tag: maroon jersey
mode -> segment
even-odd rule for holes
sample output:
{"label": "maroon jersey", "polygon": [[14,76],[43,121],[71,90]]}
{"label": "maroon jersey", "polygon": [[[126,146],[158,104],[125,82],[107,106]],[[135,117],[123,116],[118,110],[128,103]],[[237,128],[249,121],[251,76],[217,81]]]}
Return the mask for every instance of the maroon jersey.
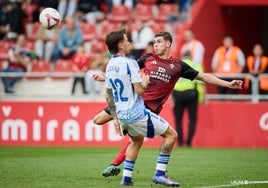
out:
{"label": "maroon jersey", "polygon": [[138,61],[140,68],[143,69],[144,67],[144,73],[150,76],[150,82],[146,90],[143,95],[143,98],[145,102],[146,107],[155,113],[159,114],[163,107],[163,105],[172,93],[174,86],[180,77],[192,80],[197,76],[199,72],[191,67],[187,64],[181,60],[171,57],[168,59],[161,59],[155,55],[151,54],[147,54],[142,56]]}

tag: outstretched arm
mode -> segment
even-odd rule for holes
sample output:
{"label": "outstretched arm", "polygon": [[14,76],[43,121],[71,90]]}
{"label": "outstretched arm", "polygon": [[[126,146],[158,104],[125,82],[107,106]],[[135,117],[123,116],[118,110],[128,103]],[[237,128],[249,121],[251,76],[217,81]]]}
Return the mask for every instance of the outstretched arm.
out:
{"label": "outstretched arm", "polygon": [[105,76],[102,75],[98,73],[94,73],[96,74],[92,74],[94,75],[92,76],[95,81],[104,82],[105,80]]}
{"label": "outstretched arm", "polygon": [[228,88],[233,89],[242,89],[243,81],[241,80],[233,80],[229,82],[230,81],[226,81],[216,77],[211,74],[205,73],[199,73],[196,78],[197,79],[202,81],[206,83],[214,85]]}
{"label": "outstretched arm", "polygon": [[142,82],[138,83],[133,83],[134,88],[136,93],[140,95],[142,95],[145,91],[146,90],[149,83],[149,75],[141,74]]}

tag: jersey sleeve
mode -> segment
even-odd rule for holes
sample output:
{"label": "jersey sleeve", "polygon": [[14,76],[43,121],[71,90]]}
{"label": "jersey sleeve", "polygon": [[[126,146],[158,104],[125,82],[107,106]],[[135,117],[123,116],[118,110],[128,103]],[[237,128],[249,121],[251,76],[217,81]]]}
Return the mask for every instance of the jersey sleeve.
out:
{"label": "jersey sleeve", "polygon": [[196,70],[183,61],[181,61],[181,77],[192,80],[196,79],[195,78],[199,73],[200,72]]}
{"label": "jersey sleeve", "polygon": [[152,55],[151,53],[148,53],[144,55],[137,60],[138,64],[140,68],[141,69],[145,67],[145,63],[146,59]]}
{"label": "jersey sleeve", "polygon": [[[106,79],[105,80],[105,87],[108,89],[112,89],[112,87],[108,79]],[[107,76],[105,77],[107,78]]]}
{"label": "jersey sleeve", "polygon": [[137,83],[142,82],[141,77],[139,73],[140,71],[139,72],[139,67],[138,63],[134,60],[132,60],[132,61],[128,63],[129,71],[130,73],[131,83]]}

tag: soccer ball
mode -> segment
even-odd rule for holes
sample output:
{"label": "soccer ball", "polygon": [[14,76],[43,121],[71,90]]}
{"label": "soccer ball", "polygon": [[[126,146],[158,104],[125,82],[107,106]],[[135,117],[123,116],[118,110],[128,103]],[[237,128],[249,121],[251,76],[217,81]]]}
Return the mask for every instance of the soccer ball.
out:
{"label": "soccer ball", "polygon": [[57,10],[53,8],[45,8],[45,9],[41,11],[39,16],[39,20],[43,28],[50,30],[54,29],[60,24],[61,20],[61,16]]}

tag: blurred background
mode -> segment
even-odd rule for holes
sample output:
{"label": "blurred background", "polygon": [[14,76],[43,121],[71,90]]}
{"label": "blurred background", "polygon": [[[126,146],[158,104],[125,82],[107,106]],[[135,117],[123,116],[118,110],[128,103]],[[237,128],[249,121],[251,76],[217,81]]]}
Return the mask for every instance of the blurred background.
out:
{"label": "blurred background", "polygon": [[[104,43],[104,37],[111,30],[123,27],[128,29],[132,50],[129,56],[135,59],[148,52],[152,52],[151,42],[153,35],[160,31],[168,31],[173,35],[172,56],[183,59],[184,50],[189,50],[193,61],[201,65],[205,72],[211,73],[224,79],[242,79],[244,83],[244,89],[237,92],[224,91],[214,86],[205,85],[200,94],[203,98],[198,105],[198,119],[192,147],[225,147],[268,148],[268,142],[268,8],[268,2],[263,0],[121,0],[0,0],[0,102],[0,146],[120,146],[122,138],[114,134],[113,126],[96,126],[92,121],[93,116],[106,106],[104,95],[105,88],[103,83],[96,82],[91,78],[94,73],[104,74],[110,55]],[[38,19],[40,11],[47,7],[52,7],[58,10],[64,20],[56,30],[46,30],[41,27]],[[175,126],[173,111],[173,102],[171,97],[160,114]],[[72,41],[63,37],[66,30],[77,32],[79,37],[75,37]],[[186,113],[183,117],[183,133],[187,136],[188,124],[188,116]],[[159,140],[145,140],[145,146],[154,147]],[[221,54],[224,62],[228,62],[230,67],[220,69]],[[63,52],[64,48],[71,48],[68,53]]]}

